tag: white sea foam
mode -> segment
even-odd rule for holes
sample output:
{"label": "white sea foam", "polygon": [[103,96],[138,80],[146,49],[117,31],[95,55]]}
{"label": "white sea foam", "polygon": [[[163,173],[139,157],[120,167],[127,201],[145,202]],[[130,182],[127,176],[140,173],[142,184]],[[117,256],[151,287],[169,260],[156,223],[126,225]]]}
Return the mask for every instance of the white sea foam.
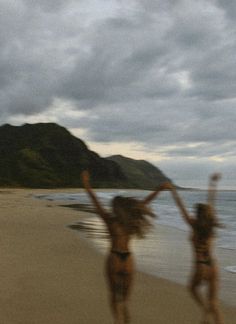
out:
{"label": "white sea foam", "polygon": [[225,270],[229,272],[234,273],[236,274],[236,266],[228,266],[224,268]]}

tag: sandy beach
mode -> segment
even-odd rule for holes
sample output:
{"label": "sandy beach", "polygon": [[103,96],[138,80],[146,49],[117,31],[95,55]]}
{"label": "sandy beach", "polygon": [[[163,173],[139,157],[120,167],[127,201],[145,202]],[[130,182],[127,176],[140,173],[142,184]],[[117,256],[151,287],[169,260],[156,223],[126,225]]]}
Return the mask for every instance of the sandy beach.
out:
{"label": "sandy beach", "polygon": [[[57,202],[33,199],[33,194],[51,192],[46,190],[1,189],[0,194],[0,228],[1,256],[0,279],[0,313],[1,323],[8,324],[44,324],[48,323],[59,324],[89,324],[95,323],[112,324],[112,319],[108,303],[106,282],[103,274],[104,256],[96,252],[88,242],[81,238],[77,231],[72,231],[67,225],[76,221],[83,217],[83,213],[62,206]],[[145,323],[174,324],[194,324],[200,323],[201,315],[198,308],[189,296],[184,286],[137,272],[134,284],[130,305],[132,323],[139,324]],[[236,309],[228,306],[222,305],[225,320],[225,324],[233,324],[236,317]],[[79,192],[73,188],[72,192]]]}

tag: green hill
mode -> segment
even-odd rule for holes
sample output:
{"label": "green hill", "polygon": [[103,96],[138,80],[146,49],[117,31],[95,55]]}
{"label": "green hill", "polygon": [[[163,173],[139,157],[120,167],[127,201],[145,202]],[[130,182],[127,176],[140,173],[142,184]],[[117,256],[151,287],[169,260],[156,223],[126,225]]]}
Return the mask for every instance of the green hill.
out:
{"label": "green hill", "polygon": [[132,188],[148,189],[152,189],[158,186],[158,184],[171,180],[164,175],[161,170],[154,166],[150,163],[144,160],[136,160],[126,157],[119,155],[115,155],[108,157],[108,159],[115,162],[120,166],[122,171],[128,180],[129,184]]}
{"label": "green hill", "polygon": [[115,162],[100,158],[98,154],[89,150],[84,142],[70,134],[66,129],[56,124],[50,123],[41,123],[37,124],[27,124],[18,127],[9,125],[0,126],[0,186],[7,186],[40,187],[72,187],[81,186],[80,174],[85,168],[90,171],[94,186],[107,187],[119,187],[125,184],[125,178],[119,167]]}
{"label": "green hill", "polygon": [[[82,171],[86,169],[90,171],[92,185],[95,187],[106,188],[138,188],[149,189],[157,186],[158,182],[149,180],[148,182],[147,178],[153,178],[153,174],[161,172],[149,163],[144,161],[137,161],[126,158],[121,158],[134,163],[126,163],[126,166],[114,157],[108,158],[101,158],[97,153],[90,151],[84,142],[74,136],[65,128],[53,123],[39,123],[37,124],[26,124],[22,126],[12,126],[7,124],[0,127],[0,186],[11,187],[51,188],[58,187],[81,187],[80,175]],[[163,182],[162,175],[158,179]]]}

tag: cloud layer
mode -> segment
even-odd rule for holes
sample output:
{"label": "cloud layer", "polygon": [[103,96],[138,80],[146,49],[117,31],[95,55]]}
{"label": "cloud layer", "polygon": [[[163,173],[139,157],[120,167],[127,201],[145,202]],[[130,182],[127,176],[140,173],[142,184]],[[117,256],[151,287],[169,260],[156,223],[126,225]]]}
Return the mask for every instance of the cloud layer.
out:
{"label": "cloud layer", "polygon": [[[0,4],[1,19],[0,38],[0,113],[1,123],[8,122],[18,124],[28,121],[55,121],[71,129],[78,134],[84,134],[86,140],[99,145],[130,143],[130,154],[134,157],[144,155],[153,162],[157,162],[177,178],[185,175],[184,169],[198,170],[203,178],[211,169],[219,168],[230,177],[235,170],[236,149],[235,145],[236,97],[236,72],[235,63],[236,41],[236,5],[234,1],[226,0],[174,0],[159,1],[145,0],[116,1],[94,0],[67,1],[45,0],[32,1],[26,0],[2,0]],[[139,146],[139,154],[135,153],[134,142]]]}

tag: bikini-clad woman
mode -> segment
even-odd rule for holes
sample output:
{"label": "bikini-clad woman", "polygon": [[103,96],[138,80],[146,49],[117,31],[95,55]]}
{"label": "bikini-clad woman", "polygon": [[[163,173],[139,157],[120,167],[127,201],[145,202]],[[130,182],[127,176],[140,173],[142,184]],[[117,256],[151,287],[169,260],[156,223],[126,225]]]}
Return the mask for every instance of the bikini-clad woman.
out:
{"label": "bikini-clad woman", "polygon": [[[212,254],[212,246],[215,233],[215,228],[222,226],[217,222],[214,204],[216,189],[216,183],[221,178],[219,174],[215,173],[210,177],[208,193],[208,199],[207,204],[200,203],[196,205],[196,216],[190,216],[175,188],[170,183],[169,185],[174,199],[181,212],[182,215],[185,221],[192,229],[191,241],[193,249],[194,255],[193,272],[189,288],[193,297],[199,305],[203,308],[204,314],[203,323],[208,323],[208,317],[212,314],[215,324],[223,324],[223,321],[218,302],[218,268],[215,259]],[[207,295],[205,300],[198,290],[204,281],[207,285]]]}
{"label": "bikini-clad woman", "polygon": [[130,241],[133,236],[143,237],[144,235],[151,225],[150,221],[144,216],[147,215],[153,217],[155,216],[148,207],[148,205],[158,194],[161,190],[165,189],[165,184],[161,185],[158,189],[150,194],[143,200],[139,200],[127,197],[117,196],[112,200],[112,213],[108,212],[100,203],[90,185],[88,172],[84,171],[82,174],[82,178],[83,184],[96,209],[97,214],[100,216],[105,223],[110,235],[111,246],[106,263],[106,273],[109,285],[111,306],[115,321],[115,324],[129,323],[129,314],[127,304],[133,279],[134,271],[134,263],[133,256],[129,248]]}

